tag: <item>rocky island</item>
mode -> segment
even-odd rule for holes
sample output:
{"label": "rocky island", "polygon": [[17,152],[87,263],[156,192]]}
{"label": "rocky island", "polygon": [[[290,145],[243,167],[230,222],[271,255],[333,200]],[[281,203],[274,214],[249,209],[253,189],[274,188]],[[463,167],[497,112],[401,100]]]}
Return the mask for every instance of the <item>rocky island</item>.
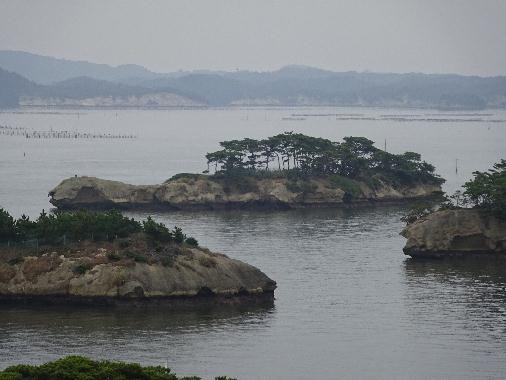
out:
{"label": "rocky island", "polygon": [[441,194],[442,179],[434,174],[434,167],[422,160],[419,154],[411,152],[395,155],[374,147],[373,142],[363,137],[346,137],[342,143],[288,132],[262,140],[248,139],[227,141],[220,143],[223,149],[206,155],[208,168],[203,174],[179,174],[159,185],[133,185],[120,182],[84,176],[65,179],[49,193],[51,203],[61,209],[95,208],[106,209],[152,208],[172,210],[250,208],[282,209],[306,207],[329,207],[389,203],[431,197]]}
{"label": "rocky island", "polygon": [[235,302],[265,300],[272,300],[276,283],[255,267],[199,246],[195,239],[187,236],[178,228],[171,230],[149,218],[141,223],[123,216],[119,212],[95,213],[87,211],[69,212],[48,215],[43,213],[35,222],[26,217],[15,220],[5,211],[0,209],[0,274],[0,298],[2,302],[13,301],[41,301],[53,303],[65,302],[92,303],[104,303],[174,301],[181,302],[200,300]]}
{"label": "rocky island", "polygon": [[407,240],[404,250],[405,254],[414,257],[438,257],[473,254],[506,254],[506,222],[480,210],[474,209],[458,209],[454,210],[443,210],[434,212],[423,218],[407,226],[401,233]]}
{"label": "rocky island", "polygon": [[426,257],[438,258],[450,256],[467,256],[473,254],[486,254],[493,255],[506,254],[506,161],[504,159],[487,172],[474,172],[474,179],[464,184],[464,192],[458,191],[436,210],[426,209],[419,211],[407,218],[408,224],[400,234],[408,240],[403,250],[405,254],[414,257]]}

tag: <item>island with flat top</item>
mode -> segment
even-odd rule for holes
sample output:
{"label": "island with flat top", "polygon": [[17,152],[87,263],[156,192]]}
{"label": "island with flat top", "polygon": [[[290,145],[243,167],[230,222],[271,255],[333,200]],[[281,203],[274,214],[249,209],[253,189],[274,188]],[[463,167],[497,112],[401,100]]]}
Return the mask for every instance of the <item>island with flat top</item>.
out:
{"label": "island with flat top", "polygon": [[393,154],[375,147],[372,141],[362,137],[347,137],[340,142],[288,132],[262,140],[248,138],[221,142],[221,150],[206,154],[208,168],[202,174],[180,173],[159,185],[134,185],[116,181],[85,176],[73,177],[64,180],[49,192],[50,202],[59,209],[95,208],[100,209],[156,209],[177,210],[250,208],[275,209],[352,206],[357,205],[388,204],[437,196],[441,194],[441,184],[445,181],[435,174],[435,168],[421,159],[419,154],[412,152]]}

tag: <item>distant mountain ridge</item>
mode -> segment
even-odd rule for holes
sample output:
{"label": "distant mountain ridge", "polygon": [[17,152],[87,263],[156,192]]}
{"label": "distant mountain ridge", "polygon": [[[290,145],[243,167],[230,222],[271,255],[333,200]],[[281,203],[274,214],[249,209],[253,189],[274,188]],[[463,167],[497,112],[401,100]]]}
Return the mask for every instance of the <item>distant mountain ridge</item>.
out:
{"label": "distant mountain ridge", "polygon": [[141,66],[132,64],[122,65],[115,67],[105,64],[99,64],[82,61],[73,61],[34,54],[20,51],[0,50],[0,67],[6,70],[17,73],[37,83],[47,85],[72,78],[85,76],[96,79],[121,82],[133,78],[153,79],[158,75]]}
{"label": "distant mountain ridge", "polygon": [[123,105],[182,106],[277,105],[295,106],[306,105],[410,107],[463,109],[506,108],[506,76],[482,77],[451,74],[427,74],[413,73],[403,74],[381,73],[335,72],[306,66],[292,65],[270,72],[236,71],[205,71],[166,73],[156,73],[137,65],[123,65],[115,67],[103,64],[52,58],[24,52],[10,51],[0,51],[0,89],[0,105],[11,106],[16,104],[30,105],[36,97],[37,105],[101,105],[108,106]]}
{"label": "distant mountain ridge", "polygon": [[172,107],[201,106],[205,104],[192,99],[181,91],[176,89],[166,88],[153,89],[96,79],[83,76],[69,79],[49,85],[37,84],[19,75],[0,68],[0,107],[35,106],[59,106],[112,107]]}
{"label": "distant mountain ridge", "polygon": [[17,107],[20,96],[26,93],[30,93],[33,94],[38,92],[40,86],[18,74],[0,69],[0,107]]}

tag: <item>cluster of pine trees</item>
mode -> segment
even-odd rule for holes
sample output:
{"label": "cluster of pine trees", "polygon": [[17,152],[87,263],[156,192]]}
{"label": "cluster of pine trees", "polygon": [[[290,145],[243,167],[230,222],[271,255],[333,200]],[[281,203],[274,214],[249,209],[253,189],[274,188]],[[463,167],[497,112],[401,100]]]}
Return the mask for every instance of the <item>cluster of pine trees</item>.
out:
{"label": "cluster of pine trees", "polygon": [[37,239],[42,243],[56,245],[71,241],[90,240],[99,241],[112,240],[116,238],[125,238],[137,233],[143,233],[152,240],[162,242],[186,243],[194,246],[198,245],[197,240],[191,237],[187,237],[178,226],[171,230],[162,223],[157,223],[150,216],[144,221],[140,222],[122,215],[119,211],[113,210],[105,212],[94,212],[85,210],[49,213],[42,211],[38,218],[32,220],[24,214],[21,218],[15,219],[5,210],[0,207],[0,243],[14,243]]}
{"label": "cluster of pine trees", "polygon": [[334,142],[327,139],[308,136],[300,133],[286,132],[265,139],[259,140],[249,138],[221,142],[221,150],[206,154],[208,168],[207,172],[213,169],[215,173],[234,174],[252,174],[261,171],[295,172],[302,176],[328,176],[336,174],[345,177],[352,178],[369,177],[379,172],[389,178],[406,182],[420,181],[440,183],[444,181],[434,173],[435,167],[422,160],[420,154],[412,152],[408,152],[401,154],[392,154],[375,147],[374,142],[364,137],[345,137],[342,142]]}

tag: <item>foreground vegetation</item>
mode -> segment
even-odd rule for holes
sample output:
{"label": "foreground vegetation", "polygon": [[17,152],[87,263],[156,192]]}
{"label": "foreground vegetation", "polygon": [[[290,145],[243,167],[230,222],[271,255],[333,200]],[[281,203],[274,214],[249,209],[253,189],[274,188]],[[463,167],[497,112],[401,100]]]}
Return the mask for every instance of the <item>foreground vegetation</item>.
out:
{"label": "foreground vegetation", "polygon": [[146,237],[155,242],[181,244],[185,243],[192,246],[198,246],[197,240],[184,234],[181,228],[177,227],[171,230],[162,223],[157,223],[150,217],[141,222],[125,217],[119,212],[114,210],[106,212],[94,212],[85,210],[73,211],[60,211],[49,214],[43,211],[35,221],[24,215],[18,219],[13,218],[6,210],[0,208],[0,243],[12,243],[35,240],[45,244],[57,245],[84,240],[101,241],[110,241],[120,238],[126,238],[135,234],[144,233]]}
{"label": "foreground vegetation", "polygon": [[444,201],[438,205],[421,204],[412,209],[409,214],[402,218],[404,222],[411,223],[425,216],[438,209],[450,209],[473,208],[480,209],[495,216],[500,219],[506,220],[506,160],[502,159],[501,161],[493,165],[493,168],[485,172],[475,171],[471,180],[466,182],[463,186],[463,191],[459,190],[450,196],[446,196]]}
{"label": "foreground vegetation", "polygon": [[440,184],[445,181],[435,174],[435,167],[422,160],[420,154],[412,152],[406,152],[402,154],[392,154],[375,147],[374,142],[364,137],[345,137],[342,142],[334,142],[327,139],[313,137],[298,133],[286,132],[266,139],[258,140],[249,138],[221,142],[221,150],[206,154],[208,173],[213,167],[215,175],[235,176],[240,175],[255,175],[259,176],[276,175],[305,177],[306,176],[338,176],[346,178],[365,180],[378,176],[391,182],[396,182],[406,184],[420,182],[428,182]]}
{"label": "foreground vegetation", "polygon": [[[26,365],[19,365],[8,367],[4,371],[0,371],[0,380],[199,380],[201,377],[177,377],[170,369],[159,366],[150,366],[144,367],[134,363],[130,363],[106,361],[95,361],[84,357],[76,356],[69,356],[64,358],[38,366]],[[216,380],[235,380],[224,376],[214,378]]]}

